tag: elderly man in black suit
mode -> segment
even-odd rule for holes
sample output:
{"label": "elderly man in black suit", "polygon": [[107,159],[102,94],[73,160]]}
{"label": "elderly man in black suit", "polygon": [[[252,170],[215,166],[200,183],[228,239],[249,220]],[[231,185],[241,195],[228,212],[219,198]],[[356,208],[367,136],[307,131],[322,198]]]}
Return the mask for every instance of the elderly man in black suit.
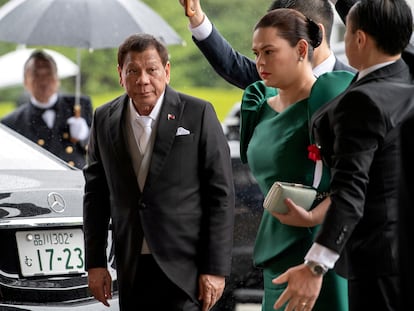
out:
{"label": "elderly man in black suit", "polygon": [[92,105],[89,97],[85,96],[81,96],[76,104],[76,98],[72,95],[59,94],[58,91],[60,83],[58,76],[56,63],[53,58],[42,50],[35,50],[29,57],[24,66],[24,84],[26,89],[29,93],[29,99],[14,111],[2,119],[1,122],[54,154],[72,166],[82,168],[85,164],[86,148],[92,116]]}
{"label": "elderly man in black suit", "polygon": [[[225,278],[230,272],[233,230],[234,194],[230,153],[222,128],[210,103],[175,91],[168,85],[170,78],[170,66],[167,49],[156,39],[149,35],[130,35],[118,49],[118,70],[121,84],[127,93],[96,109],[89,144],[87,165],[84,171],[86,182],[84,202],[84,223],[86,258],[90,287],[95,297],[107,306],[110,295],[110,276],[106,268],[106,254],[107,229],[111,220],[113,228],[121,310],[183,310],[188,311],[209,310],[221,296],[225,285]],[[144,128],[142,120],[149,120],[149,129]]]}
{"label": "elderly man in black suit", "polygon": [[324,273],[331,267],[348,279],[349,293],[349,307],[351,311],[370,310],[402,311],[398,254],[399,196],[401,172],[401,150],[399,137],[401,125],[408,114],[412,113],[414,108],[414,88],[409,68],[400,56],[411,38],[413,21],[410,8],[404,0],[360,0],[352,7],[347,17],[345,38],[346,54],[351,65],[359,70],[357,78],[345,92],[316,112],[312,120],[314,137],[320,148],[324,160],[331,169],[331,204],[314,244],[306,255],[304,264],[292,268],[275,280],[276,284],[288,282],[288,288],[275,304],[276,309],[287,303],[286,310],[311,310],[319,293]]}

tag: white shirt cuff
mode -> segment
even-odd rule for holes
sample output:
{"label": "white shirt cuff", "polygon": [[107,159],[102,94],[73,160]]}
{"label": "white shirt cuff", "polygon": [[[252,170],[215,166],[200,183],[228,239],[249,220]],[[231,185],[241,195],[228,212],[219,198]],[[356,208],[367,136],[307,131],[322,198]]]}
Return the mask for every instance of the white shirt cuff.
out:
{"label": "white shirt cuff", "polygon": [[189,29],[192,33],[193,36],[196,40],[201,41],[205,39],[211,34],[212,30],[212,24],[206,15],[204,15],[204,18],[202,23],[196,27],[192,28],[191,25],[189,25]]}
{"label": "white shirt cuff", "polygon": [[322,264],[331,269],[334,267],[335,262],[339,259],[340,255],[337,253],[317,243],[314,243],[308,252],[305,257],[305,260],[312,261]]}

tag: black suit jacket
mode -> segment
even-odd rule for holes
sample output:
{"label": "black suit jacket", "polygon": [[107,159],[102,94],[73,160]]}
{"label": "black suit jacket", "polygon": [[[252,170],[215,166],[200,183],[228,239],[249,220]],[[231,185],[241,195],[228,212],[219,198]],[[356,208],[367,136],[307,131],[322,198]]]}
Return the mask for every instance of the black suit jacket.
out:
{"label": "black suit jacket", "polygon": [[[400,249],[400,258],[401,284],[402,300],[401,305],[406,306],[412,304],[412,294],[414,290],[414,286],[412,281],[414,278],[413,254],[414,250],[412,243],[414,235],[412,220],[414,216],[413,207],[414,209],[414,198],[413,194],[414,188],[414,161],[414,145],[412,142],[412,136],[414,132],[414,116],[412,116],[402,125],[401,136],[402,150],[401,154],[402,160],[402,176],[400,179],[400,201],[399,205],[400,221],[399,237]],[[410,42],[402,53],[402,57],[409,67],[411,72],[414,73],[414,48],[413,44],[414,36],[411,36]],[[338,0],[335,6],[338,13],[344,23],[346,22],[346,16],[352,6],[358,0]]]}
{"label": "black suit jacket", "polygon": [[400,171],[400,152],[399,135],[402,121],[414,107],[414,91],[408,66],[401,60],[373,72],[350,85],[348,89],[331,102],[325,105],[315,113],[312,119],[313,133],[316,143],[320,145],[323,159],[331,169],[331,204],[317,237],[316,242],[340,254],[340,258],[336,265],[337,272],[346,277],[390,275],[398,274],[398,202]]}
{"label": "black suit jacket", "polygon": [[[229,147],[211,103],[179,93],[167,86],[159,118],[154,146],[149,170],[143,192],[139,188],[127,145],[125,123],[129,121],[126,114],[129,97],[124,95],[96,109],[92,126],[88,154],[88,163],[84,171],[86,182],[84,202],[84,225],[87,268],[106,267],[105,249],[108,223],[112,220],[121,308],[125,310],[134,310],[135,293],[131,292],[132,284],[139,281],[134,278],[139,263],[143,234],[156,261],[169,278],[189,295],[193,300],[197,302],[199,274],[230,275],[233,227],[234,194]],[[191,134],[183,136],[176,136],[178,126],[189,130]]]}
{"label": "black suit jacket", "polygon": [[[75,97],[72,95],[67,95],[59,94],[57,102],[53,108],[56,112],[56,118],[53,128],[49,129],[42,117],[44,110],[37,108],[29,102],[26,102],[1,120],[1,122],[54,154],[70,164],[82,169],[86,162],[86,146],[87,140],[75,143],[70,140],[70,134],[67,122],[69,118],[74,116]],[[92,106],[90,98],[86,96],[80,96],[81,115],[86,121],[89,127],[91,125],[92,117]]]}
{"label": "black suit jacket", "polygon": [[407,306],[412,302],[412,295],[414,288],[413,282],[414,276],[414,255],[414,245],[413,247],[414,233],[413,223],[414,215],[414,146],[413,142],[414,124],[414,113],[403,123],[401,131],[401,143],[402,173],[402,177],[400,180],[400,200],[399,209],[401,222],[400,223],[399,237],[400,245],[400,253],[402,296],[403,301],[402,305]]}
{"label": "black suit jacket", "polygon": [[[254,60],[247,57],[234,50],[231,45],[227,42],[217,29],[213,25],[212,33],[206,39],[199,41],[192,37],[195,43],[217,73],[228,82],[244,90],[249,85],[261,79],[257,71]],[[352,72],[356,70],[340,61],[337,58],[333,70],[344,70]]]}

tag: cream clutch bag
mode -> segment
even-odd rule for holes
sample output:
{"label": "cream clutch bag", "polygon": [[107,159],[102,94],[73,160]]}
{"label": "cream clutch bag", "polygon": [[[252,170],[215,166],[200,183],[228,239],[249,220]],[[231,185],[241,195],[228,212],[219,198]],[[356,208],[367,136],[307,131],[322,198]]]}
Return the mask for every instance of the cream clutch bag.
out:
{"label": "cream clutch bag", "polygon": [[315,199],[317,193],[315,189],[311,187],[305,185],[292,183],[280,182],[275,182],[272,186],[265,198],[263,205],[263,207],[271,211],[284,214],[288,212],[288,208],[284,201],[287,197],[294,201],[294,203],[302,207],[307,210],[309,210],[313,203]]}

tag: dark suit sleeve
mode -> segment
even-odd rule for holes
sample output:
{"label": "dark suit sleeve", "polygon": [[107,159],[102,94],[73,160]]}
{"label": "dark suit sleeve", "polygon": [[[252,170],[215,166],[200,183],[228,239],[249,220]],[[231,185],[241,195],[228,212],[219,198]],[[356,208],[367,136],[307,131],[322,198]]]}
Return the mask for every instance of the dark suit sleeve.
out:
{"label": "dark suit sleeve", "polygon": [[212,33],[205,40],[198,41],[193,37],[195,43],[217,73],[228,82],[244,90],[249,85],[261,79],[257,72],[256,66],[254,61],[234,50],[228,42],[223,37],[213,25]]}
{"label": "dark suit sleeve", "polygon": [[16,126],[16,117],[17,113],[16,110],[12,112],[3,117],[0,121],[3,124],[16,131],[17,131]]}
{"label": "dark suit sleeve", "polygon": [[413,115],[405,121],[401,130],[401,144],[402,176],[399,187],[400,193],[399,213],[401,222],[399,231],[400,257],[401,271],[405,272],[401,274],[402,298],[404,303],[401,305],[407,305],[411,302],[411,298],[414,286],[412,281],[414,277],[413,254],[413,248],[412,239],[414,231],[412,224],[412,220],[414,219],[414,177],[414,145],[412,142],[412,136],[414,132],[414,115]]}
{"label": "dark suit sleeve", "polygon": [[316,241],[340,254],[356,226],[363,216],[367,190],[370,179],[370,170],[375,155],[386,134],[387,128],[385,118],[380,108],[373,102],[369,96],[361,92],[355,91],[345,95],[332,112],[331,119],[333,134],[335,138],[333,144],[333,154],[331,158],[331,204]]}
{"label": "dark suit sleeve", "polygon": [[200,143],[201,153],[203,157],[200,162],[204,166],[201,173],[202,204],[208,218],[204,219],[203,241],[207,241],[202,248],[200,257],[201,261],[200,266],[201,273],[215,274],[220,275],[230,275],[231,254],[233,239],[234,205],[234,191],[231,162],[229,147],[221,126],[211,105],[207,105],[203,116]]}
{"label": "dark suit sleeve", "polygon": [[110,216],[109,193],[104,170],[102,164],[97,135],[97,126],[98,120],[91,128],[87,165],[84,170],[84,174],[86,182],[83,206],[83,224],[85,240],[86,269],[98,267],[107,267],[106,249],[108,228]]}

